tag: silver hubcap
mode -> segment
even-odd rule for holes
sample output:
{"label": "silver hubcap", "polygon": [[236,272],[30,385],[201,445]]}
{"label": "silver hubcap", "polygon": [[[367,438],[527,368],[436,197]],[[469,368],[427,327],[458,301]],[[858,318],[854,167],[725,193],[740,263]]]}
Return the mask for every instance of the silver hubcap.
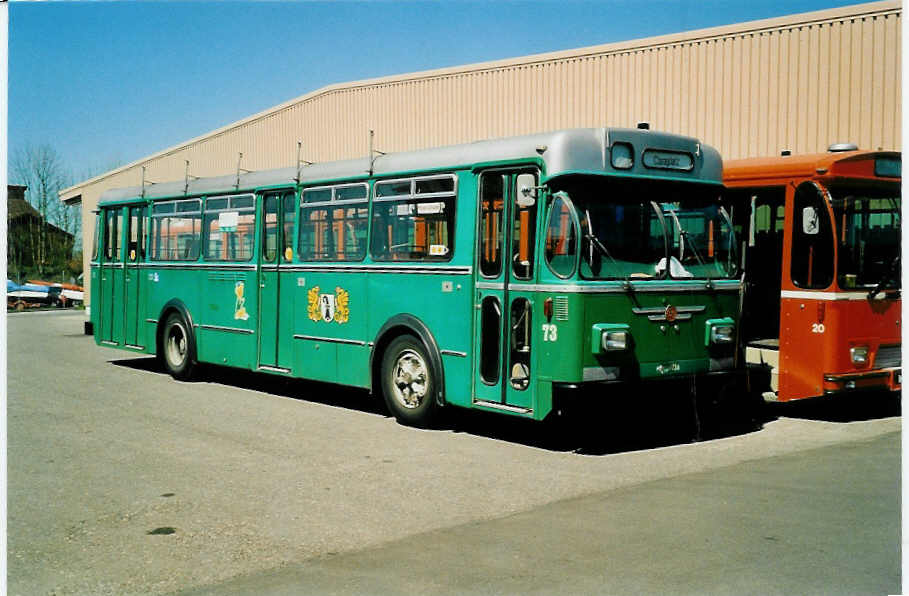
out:
{"label": "silver hubcap", "polygon": [[405,408],[412,409],[419,407],[426,395],[428,382],[428,372],[426,364],[420,355],[413,350],[407,349],[400,353],[391,373],[392,386],[395,399]]}
{"label": "silver hubcap", "polygon": [[183,326],[176,322],[169,330],[165,348],[166,354],[169,362],[175,366],[181,366],[185,359],[187,350],[187,341]]}

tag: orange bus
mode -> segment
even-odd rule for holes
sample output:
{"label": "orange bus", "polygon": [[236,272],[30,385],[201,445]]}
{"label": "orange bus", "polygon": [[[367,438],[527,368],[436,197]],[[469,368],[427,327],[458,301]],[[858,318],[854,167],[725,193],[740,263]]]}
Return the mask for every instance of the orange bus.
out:
{"label": "orange bus", "polygon": [[852,144],[833,145],[827,153],[736,160],[724,163],[724,176],[737,221],[747,241],[745,253],[746,285],[740,334],[752,379],[763,378],[764,400],[785,401],[870,389],[901,389],[900,207],[901,153],[860,151]]}

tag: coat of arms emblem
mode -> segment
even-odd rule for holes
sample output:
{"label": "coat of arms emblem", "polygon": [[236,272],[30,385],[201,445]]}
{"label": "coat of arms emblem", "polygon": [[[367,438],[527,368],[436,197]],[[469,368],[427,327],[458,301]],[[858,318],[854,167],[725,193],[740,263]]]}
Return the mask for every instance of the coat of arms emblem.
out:
{"label": "coat of arms emblem", "polygon": [[335,322],[341,324],[348,322],[349,318],[349,297],[348,292],[340,287],[335,287],[335,294],[320,293],[320,286],[315,286],[308,291],[308,315],[310,319],[314,321]]}

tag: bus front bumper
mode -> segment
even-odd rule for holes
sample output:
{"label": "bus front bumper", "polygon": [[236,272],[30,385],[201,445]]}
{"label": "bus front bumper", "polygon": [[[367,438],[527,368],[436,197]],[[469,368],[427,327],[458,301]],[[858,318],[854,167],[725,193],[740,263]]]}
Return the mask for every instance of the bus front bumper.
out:
{"label": "bus front bumper", "polygon": [[659,396],[674,399],[688,399],[693,392],[704,397],[721,392],[730,395],[741,394],[741,399],[746,401],[745,369],[728,369],[716,371],[706,371],[693,374],[669,375],[662,377],[587,381],[574,383],[568,382],[553,382],[553,401],[562,403],[612,405],[620,401],[631,401],[646,402],[646,398]]}
{"label": "bus front bumper", "polygon": [[901,366],[867,371],[841,374],[825,374],[823,378],[823,385],[824,395],[833,395],[855,391],[868,390],[877,390],[886,389],[890,391],[899,391],[901,387]]}

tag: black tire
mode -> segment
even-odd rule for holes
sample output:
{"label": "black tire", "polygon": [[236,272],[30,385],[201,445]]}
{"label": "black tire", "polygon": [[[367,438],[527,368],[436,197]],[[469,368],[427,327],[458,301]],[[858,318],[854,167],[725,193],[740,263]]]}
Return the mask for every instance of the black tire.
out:
{"label": "black tire", "polygon": [[410,335],[402,335],[392,340],[383,353],[380,375],[382,392],[388,409],[401,424],[419,427],[431,427],[437,418],[439,407],[436,401],[437,384],[439,376],[435,370],[424,346],[418,339]]}
{"label": "black tire", "polygon": [[171,313],[166,320],[162,332],[160,347],[161,360],[168,373],[178,380],[190,380],[196,369],[194,343],[191,335],[192,331],[182,316],[178,313]]}

